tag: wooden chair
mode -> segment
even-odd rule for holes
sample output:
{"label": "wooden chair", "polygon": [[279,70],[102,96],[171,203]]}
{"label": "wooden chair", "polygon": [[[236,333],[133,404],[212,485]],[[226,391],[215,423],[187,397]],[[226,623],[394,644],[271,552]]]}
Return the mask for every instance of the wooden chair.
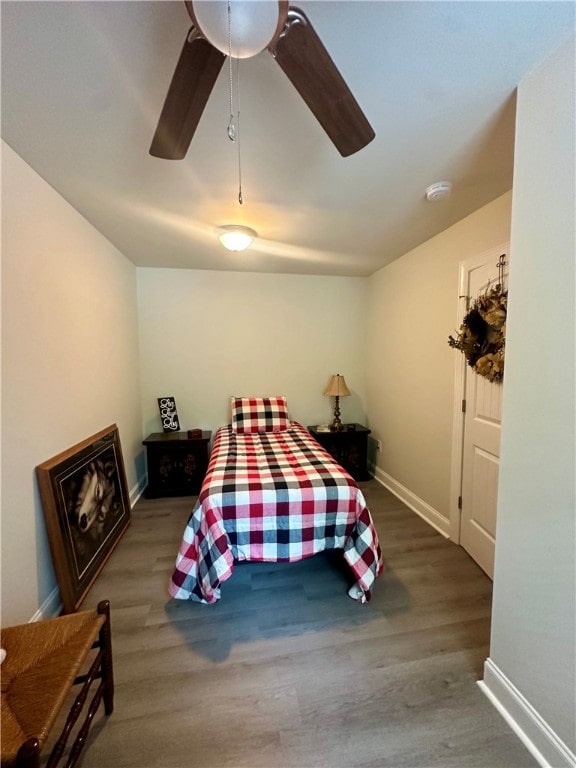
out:
{"label": "wooden chair", "polygon": [[[81,685],[61,733],[51,752],[45,768],[54,768],[62,757],[70,734],[84,707],[93,681],[100,680],[91,698],[86,715],[71,748],[67,764],[69,768],[75,765],[85,744],[92,720],[102,699],[107,716],[113,711],[114,692],[109,601],[101,601],[95,611],[84,611],[48,620],[1,629],[1,646],[7,653],[1,667],[1,768],[39,768],[41,751],[73,685]],[[89,665],[89,670],[84,674],[78,674]]]}

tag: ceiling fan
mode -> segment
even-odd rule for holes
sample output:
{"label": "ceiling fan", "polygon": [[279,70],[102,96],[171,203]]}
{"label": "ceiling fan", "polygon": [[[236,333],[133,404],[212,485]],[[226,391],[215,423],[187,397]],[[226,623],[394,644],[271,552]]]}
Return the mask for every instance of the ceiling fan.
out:
{"label": "ceiling fan", "polygon": [[301,10],[288,4],[288,0],[184,0],[193,24],[187,36],[170,85],[150,149],[150,154],[163,159],[181,159],[185,156],[213,87],[228,53],[237,58],[246,58],[267,49],[293,84],[342,156],[348,156],[362,149],[375,137],[375,133],[307,17]]}

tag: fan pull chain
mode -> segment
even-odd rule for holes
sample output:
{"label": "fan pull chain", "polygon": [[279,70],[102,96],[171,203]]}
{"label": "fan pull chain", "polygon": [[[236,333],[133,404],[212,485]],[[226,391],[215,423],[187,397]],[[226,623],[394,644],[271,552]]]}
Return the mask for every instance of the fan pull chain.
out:
{"label": "fan pull chain", "polygon": [[234,142],[236,139],[236,129],[234,124],[233,105],[233,81],[232,66],[231,43],[231,5],[230,0],[228,0],[227,6],[228,18],[228,47],[229,69],[230,99],[230,117],[227,131],[229,139]]}
{"label": "fan pull chain", "polygon": [[237,123],[238,129],[237,133],[238,139],[238,178],[239,188],[238,201],[241,206],[243,204],[242,187],[242,178],[241,155],[241,144],[240,121],[240,77],[239,75],[240,61],[238,58],[237,63]]}
{"label": "fan pull chain", "polygon": [[243,203],[241,167],[240,132],[240,97],[239,58],[237,61],[237,66],[236,70],[237,78],[237,106],[236,124],[234,121],[233,79],[233,71],[231,45],[231,2],[228,0],[227,6],[228,14],[228,47],[229,69],[230,97],[230,117],[227,131],[229,139],[234,142],[238,139],[238,172],[239,186],[238,201],[241,206]]}

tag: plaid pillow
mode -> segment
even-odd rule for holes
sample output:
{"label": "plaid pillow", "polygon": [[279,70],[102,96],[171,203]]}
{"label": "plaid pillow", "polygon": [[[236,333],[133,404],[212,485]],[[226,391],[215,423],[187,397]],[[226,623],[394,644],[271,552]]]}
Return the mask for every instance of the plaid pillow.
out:
{"label": "plaid pillow", "polygon": [[239,398],[231,397],[232,413],[232,427],[235,432],[242,434],[264,432],[278,432],[288,429],[290,425],[287,409],[286,397],[252,398]]}

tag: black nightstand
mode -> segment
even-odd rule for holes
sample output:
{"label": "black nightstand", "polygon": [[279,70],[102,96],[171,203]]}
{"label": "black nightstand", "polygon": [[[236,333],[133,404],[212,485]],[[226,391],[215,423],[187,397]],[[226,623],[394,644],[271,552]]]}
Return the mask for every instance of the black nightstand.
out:
{"label": "black nightstand", "polygon": [[194,495],[199,493],[208,465],[208,447],[212,432],[203,430],[202,437],[189,438],[187,432],[154,433],[142,442],[147,450],[148,484],[145,493],[147,498]]}
{"label": "black nightstand", "polygon": [[358,423],[344,424],[342,431],[319,431],[316,425],[307,427],[311,434],[355,480],[362,481],[371,479],[367,469],[367,448],[368,436],[371,430]]}

